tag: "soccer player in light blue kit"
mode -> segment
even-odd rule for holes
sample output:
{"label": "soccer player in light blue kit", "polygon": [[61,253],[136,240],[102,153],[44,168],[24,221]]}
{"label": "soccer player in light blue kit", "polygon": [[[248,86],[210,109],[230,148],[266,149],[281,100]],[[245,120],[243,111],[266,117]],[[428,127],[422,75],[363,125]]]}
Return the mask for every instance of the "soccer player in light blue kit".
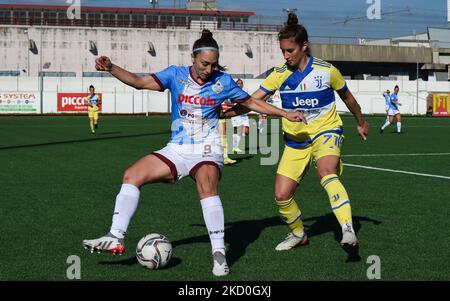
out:
{"label": "soccer player in light blue kit", "polygon": [[390,106],[389,107],[387,111],[388,115],[388,118],[380,129],[380,133],[383,133],[384,129],[388,126],[393,123],[394,119],[395,116],[397,120],[397,133],[401,133],[401,117],[400,113],[397,107],[402,105],[398,102],[398,96],[399,88],[397,84],[394,89],[394,94],[390,95],[389,102],[385,103]]}
{"label": "soccer player in light blue kit", "polygon": [[218,182],[223,163],[223,153],[220,141],[219,126],[219,116],[221,105],[226,99],[231,99],[256,112],[285,117],[291,121],[306,121],[301,112],[287,112],[271,105],[253,99],[236,84],[229,74],[218,71],[219,47],[209,30],[203,30],[201,38],[194,43],[191,58],[193,66],[171,66],[150,76],[140,77],[111,63],[110,59],[104,56],[96,59],[96,70],[107,71],[126,84],[138,89],[163,91],[168,88],[171,92],[172,124],[172,136],[167,146],[142,158],[124,172],[121,191],[117,195],[110,233],[97,239],[83,241],[84,247],[93,251],[121,254],[125,251],[124,238],[130,221],[138,205],[141,187],[147,183],[164,182],[173,183],[188,175],[195,181],[200,200],[206,227],[211,241],[213,260],[213,275],[222,276],[229,274],[229,268],[226,262],[224,234],[224,212],[218,192]]}
{"label": "soccer player in light blue kit", "polygon": [[[385,122],[388,122],[389,118],[388,112],[390,103],[390,90],[388,89],[382,94],[384,99],[385,99],[385,104],[386,118]],[[380,132],[381,134],[381,129]]]}
{"label": "soccer player in light blue kit", "polygon": [[389,109],[390,103],[390,91],[391,90],[387,89],[386,92],[383,93],[383,96],[385,100],[385,110],[387,114]]}

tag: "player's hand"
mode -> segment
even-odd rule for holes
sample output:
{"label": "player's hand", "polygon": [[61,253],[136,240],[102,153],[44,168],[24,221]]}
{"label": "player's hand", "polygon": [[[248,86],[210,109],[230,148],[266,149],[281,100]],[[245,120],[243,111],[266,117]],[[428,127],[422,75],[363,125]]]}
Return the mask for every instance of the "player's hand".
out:
{"label": "player's hand", "polygon": [[95,66],[96,70],[101,71],[107,71],[107,72],[111,71],[113,65],[111,61],[108,57],[104,56],[101,56],[95,60]]}
{"label": "player's hand", "polygon": [[296,122],[302,122],[306,124],[307,124],[307,120],[302,112],[298,112],[297,111],[293,112],[288,112],[286,113],[286,117],[289,121]]}
{"label": "player's hand", "polygon": [[364,140],[367,140],[368,133],[369,127],[369,125],[365,120],[362,125],[358,125],[357,128],[358,133],[360,137]]}

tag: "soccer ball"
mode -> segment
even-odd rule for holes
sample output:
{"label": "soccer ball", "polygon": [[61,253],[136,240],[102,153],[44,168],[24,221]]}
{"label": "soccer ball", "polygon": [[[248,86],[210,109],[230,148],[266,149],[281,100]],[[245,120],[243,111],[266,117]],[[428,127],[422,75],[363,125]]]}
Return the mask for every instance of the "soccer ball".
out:
{"label": "soccer ball", "polygon": [[153,233],[145,236],[138,242],[136,250],[136,255],[137,259],[140,264],[148,269],[154,270],[162,268],[166,266],[170,260],[172,256],[172,246],[169,240],[164,235]]}

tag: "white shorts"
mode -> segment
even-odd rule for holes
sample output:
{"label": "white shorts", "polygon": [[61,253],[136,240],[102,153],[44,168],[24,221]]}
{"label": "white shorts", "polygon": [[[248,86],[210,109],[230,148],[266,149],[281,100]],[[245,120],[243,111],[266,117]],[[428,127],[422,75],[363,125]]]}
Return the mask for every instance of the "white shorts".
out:
{"label": "white shorts", "polygon": [[398,109],[394,110],[396,109],[389,109],[388,111],[388,115],[390,116],[394,116],[401,113],[399,111]]}
{"label": "white shorts", "polygon": [[249,119],[247,115],[240,115],[238,116],[232,117],[231,120],[233,127],[235,127],[244,126],[249,127]]}
{"label": "white shorts", "polygon": [[195,174],[200,167],[204,165],[212,165],[218,168],[220,173],[223,166],[223,153],[214,152],[216,153],[199,154],[188,151],[189,145],[179,145],[171,143],[168,143],[166,147],[152,153],[154,155],[168,165],[175,181],[182,179],[183,177],[190,176],[194,178]]}

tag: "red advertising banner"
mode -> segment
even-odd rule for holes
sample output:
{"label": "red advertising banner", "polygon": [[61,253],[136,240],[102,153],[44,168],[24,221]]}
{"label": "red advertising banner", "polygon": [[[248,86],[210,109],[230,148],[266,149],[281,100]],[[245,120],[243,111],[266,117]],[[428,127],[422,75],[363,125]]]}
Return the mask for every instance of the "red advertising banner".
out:
{"label": "red advertising banner", "polygon": [[[57,108],[58,112],[87,112],[88,108],[86,104],[86,98],[90,93],[57,93]],[[98,106],[100,112],[102,108],[102,93],[96,93],[100,100]]]}

